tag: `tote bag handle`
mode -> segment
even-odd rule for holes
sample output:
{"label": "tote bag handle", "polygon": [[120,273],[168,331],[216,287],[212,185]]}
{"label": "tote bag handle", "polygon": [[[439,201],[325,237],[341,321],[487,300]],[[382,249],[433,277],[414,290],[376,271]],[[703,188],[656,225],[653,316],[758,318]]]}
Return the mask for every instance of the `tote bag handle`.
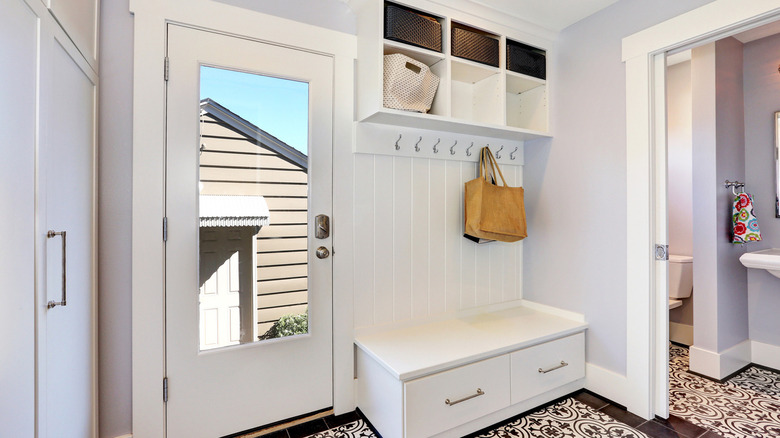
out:
{"label": "tote bag handle", "polygon": [[492,153],[488,147],[483,147],[480,152],[480,177],[484,179],[488,182],[488,165],[493,170],[494,180],[497,172],[503,182],[503,186],[508,186],[500,169]]}

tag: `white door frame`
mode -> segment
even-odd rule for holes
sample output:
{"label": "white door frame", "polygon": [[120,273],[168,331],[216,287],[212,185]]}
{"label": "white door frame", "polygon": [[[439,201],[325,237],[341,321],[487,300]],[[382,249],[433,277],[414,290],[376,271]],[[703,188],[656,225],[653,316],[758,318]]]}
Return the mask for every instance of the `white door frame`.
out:
{"label": "white door frame", "polygon": [[333,224],[333,359],[334,409],[337,414],[353,410],[355,406],[353,380],[352,192],[352,179],[354,62],[357,48],[355,36],[235,7],[209,0],[130,0],[130,11],[134,14],[133,165],[132,270],[132,353],[133,434],[134,438],[163,437],[165,432],[165,406],[162,399],[162,381],[165,369],[164,304],[164,247],[162,239],[162,221],[164,210],[164,193],[165,85],[163,75],[167,23],[176,23],[211,31],[333,56],[334,60],[334,87]]}
{"label": "white door frame", "polygon": [[668,406],[668,383],[661,365],[666,360],[655,353],[659,347],[665,351],[668,325],[667,285],[656,281],[656,268],[652,248],[655,243],[665,243],[666,236],[658,236],[656,212],[666,210],[666,196],[656,196],[657,181],[665,181],[666,165],[660,165],[660,158],[665,156],[665,133],[658,130],[665,124],[665,113],[657,110],[665,107],[664,76],[660,70],[658,56],[672,50],[708,43],[775,20],[780,16],[780,2],[776,0],[717,0],[706,5],[624,38],[622,58],[626,65],[627,155],[627,315],[627,378],[626,405],[629,410],[647,419],[664,414],[663,406]]}

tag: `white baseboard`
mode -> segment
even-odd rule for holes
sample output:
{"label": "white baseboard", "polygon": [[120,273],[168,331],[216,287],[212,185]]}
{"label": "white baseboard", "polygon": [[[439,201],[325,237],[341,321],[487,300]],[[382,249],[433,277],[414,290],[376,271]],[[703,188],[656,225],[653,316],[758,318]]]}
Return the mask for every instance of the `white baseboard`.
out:
{"label": "white baseboard", "polygon": [[690,362],[689,367],[691,371],[716,379],[722,379],[751,363],[752,359],[751,349],[751,340],[746,340],[720,353],[717,353],[694,346],[690,346]]}
{"label": "white baseboard", "polygon": [[132,438],[132,434],[125,434],[127,435],[123,435],[115,437],[116,438]]}
{"label": "white baseboard", "polygon": [[756,341],[751,341],[751,359],[754,364],[760,365],[776,369],[780,369],[780,346],[777,346]]}
{"label": "white baseboard", "polygon": [[629,397],[626,396],[629,393],[628,380],[626,376],[614,372],[586,362],[586,368],[585,389],[593,392],[614,402],[625,406],[629,404]]}
{"label": "white baseboard", "polygon": [[670,322],[669,325],[669,338],[671,341],[679,343],[690,346],[693,345],[693,335],[694,331],[692,325]]}

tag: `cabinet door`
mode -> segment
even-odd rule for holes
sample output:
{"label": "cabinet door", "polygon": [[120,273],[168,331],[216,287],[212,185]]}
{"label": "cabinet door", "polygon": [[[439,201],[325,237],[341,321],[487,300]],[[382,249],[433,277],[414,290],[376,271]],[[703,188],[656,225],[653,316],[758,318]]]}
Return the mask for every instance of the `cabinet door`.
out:
{"label": "cabinet door", "polygon": [[96,68],[97,44],[98,0],[46,0],[51,11],[79,49],[84,55],[92,66]]}
{"label": "cabinet door", "polygon": [[33,437],[35,428],[35,383],[34,379],[35,363],[34,263],[35,153],[35,104],[37,68],[37,18],[23,0],[3,0],[0,4],[0,96],[5,104],[0,106],[0,129],[3,133],[3,139],[0,143],[0,209],[4,212],[0,217],[0,237],[4,250],[0,252],[0,277],[3,282],[0,311],[0,331],[4,334],[0,339],[0,437]]}
{"label": "cabinet door", "polygon": [[[38,340],[39,351],[38,364],[38,437],[95,437],[96,388],[95,331],[95,166],[95,79],[64,36],[55,31],[55,36],[45,27],[41,32],[40,67],[40,129],[38,161],[38,212],[37,237],[41,243],[39,263]],[[65,305],[47,306],[50,302],[60,303],[64,297],[66,291]],[[51,230],[65,235],[47,233]]]}

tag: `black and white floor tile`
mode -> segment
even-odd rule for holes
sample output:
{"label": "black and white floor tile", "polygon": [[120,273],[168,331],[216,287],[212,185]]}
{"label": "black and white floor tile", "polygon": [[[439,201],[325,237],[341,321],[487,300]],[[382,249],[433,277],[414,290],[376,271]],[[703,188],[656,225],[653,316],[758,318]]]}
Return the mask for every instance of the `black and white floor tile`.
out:
{"label": "black and white floor tile", "polygon": [[479,438],[527,438],[648,438],[648,436],[614,419],[609,416],[571,398],[565,400],[541,410],[522,417],[511,423],[498,427],[480,435]]}
{"label": "black and white floor tile", "polygon": [[371,429],[367,426],[363,419],[332,428],[322,432],[316,433],[306,438],[377,438]]}
{"label": "black and white floor tile", "polygon": [[688,373],[688,349],[673,345],[670,350],[670,413],[717,433],[726,438],[780,438],[780,375],[772,372],[753,367],[724,383],[719,383]]}

